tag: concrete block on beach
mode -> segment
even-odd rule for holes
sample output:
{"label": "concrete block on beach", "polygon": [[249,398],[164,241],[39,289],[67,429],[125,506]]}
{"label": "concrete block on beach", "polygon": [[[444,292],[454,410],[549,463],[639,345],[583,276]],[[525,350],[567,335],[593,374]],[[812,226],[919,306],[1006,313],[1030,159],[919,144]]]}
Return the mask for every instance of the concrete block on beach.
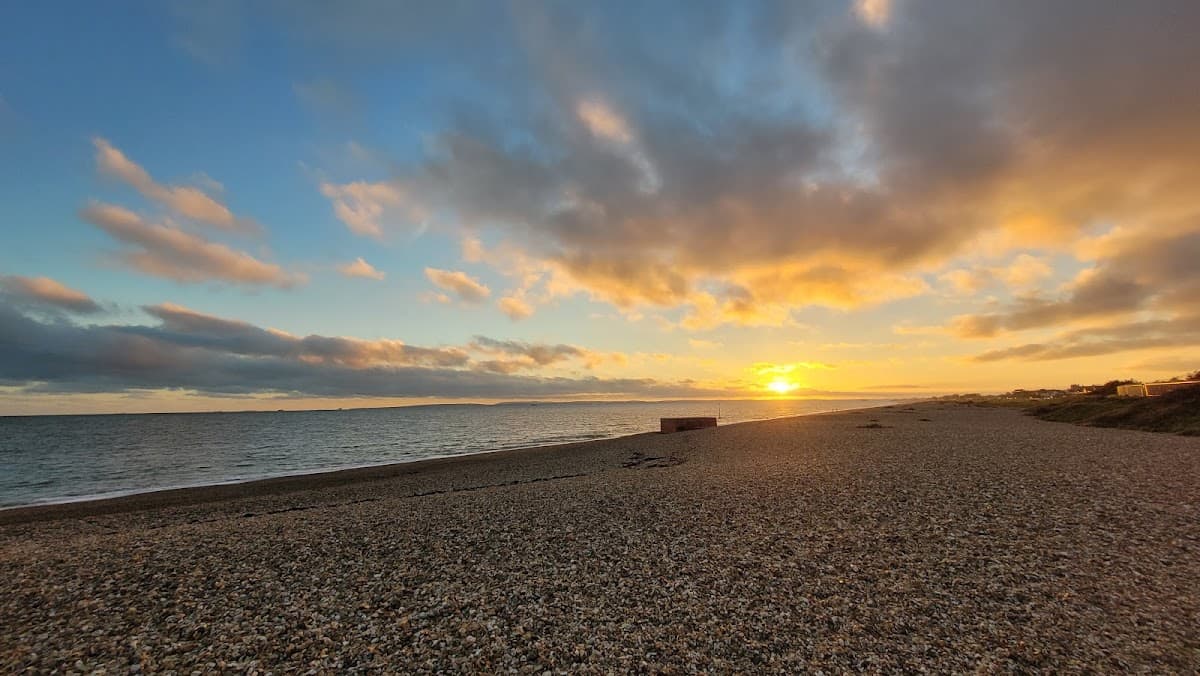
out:
{"label": "concrete block on beach", "polygon": [[712,427],[717,427],[717,417],[681,417],[677,418],[660,418],[660,429],[661,433],[672,433],[682,431],[700,429]]}

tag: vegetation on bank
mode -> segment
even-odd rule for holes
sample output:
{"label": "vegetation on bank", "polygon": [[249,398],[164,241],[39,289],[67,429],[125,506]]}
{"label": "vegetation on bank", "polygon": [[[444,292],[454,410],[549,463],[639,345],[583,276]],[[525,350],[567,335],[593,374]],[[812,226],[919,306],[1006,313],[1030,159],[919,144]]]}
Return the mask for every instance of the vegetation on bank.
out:
{"label": "vegetation on bank", "polygon": [[1027,408],[1029,414],[1045,420],[1064,422],[1102,427],[1111,427],[1180,434],[1190,436],[1200,436],[1200,386],[1195,386],[1154,397],[1123,397],[1079,395],[1048,402],[1040,402]]}
{"label": "vegetation on bank", "polygon": [[[1012,407],[1025,410],[1028,414],[1044,420],[1095,426],[1180,434],[1187,436],[1200,436],[1200,386],[1194,386],[1151,397],[1122,397],[1116,395],[1117,386],[1135,382],[1114,380],[1104,384],[1085,388],[1073,385],[1071,390],[1055,396],[1047,395],[1048,390],[1019,390],[1001,395],[957,395],[943,399],[967,405]],[[1200,380],[1199,371],[1174,380]]]}

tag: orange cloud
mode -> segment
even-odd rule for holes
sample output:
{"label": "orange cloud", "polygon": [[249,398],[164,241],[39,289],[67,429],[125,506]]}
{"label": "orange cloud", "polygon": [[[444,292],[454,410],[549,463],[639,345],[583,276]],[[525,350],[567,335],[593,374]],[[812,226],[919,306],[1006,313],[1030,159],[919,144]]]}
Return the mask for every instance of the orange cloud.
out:
{"label": "orange cloud", "polygon": [[[1196,231],[1181,233],[1168,229],[1161,233],[1143,232],[1140,237],[1125,237],[1110,240],[1092,268],[1085,269],[1059,294],[1045,296],[1036,294],[1021,297],[1000,311],[956,317],[950,324],[951,331],[960,337],[975,338],[991,337],[1004,333],[1123,318],[1136,322],[1140,313],[1151,312],[1168,316],[1187,315],[1194,311],[1196,295],[1200,288],[1200,230],[1199,222]],[[1039,354],[1057,354],[1052,349]]]}
{"label": "orange cloud", "polygon": [[1177,349],[1196,345],[1196,337],[1200,332],[1200,314],[1192,313],[1169,318],[1120,323],[1108,326],[1092,327],[1060,333],[1047,342],[1021,344],[983,352],[970,359],[975,362],[994,362],[1011,360],[1038,361],[1059,360],[1161,348]]}
{"label": "orange cloud", "polygon": [[584,123],[591,133],[601,138],[624,144],[633,142],[633,136],[626,121],[603,101],[589,99],[580,101],[576,109],[579,119]]}
{"label": "orange cloud", "polygon": [[426,277],[436,286],[444,291],[452,293],[465,302],[472,303],[481,302],[491,295],[491,290],[485,285],[463,271],[451,271],[428,267],[424,269]]}
{"label": "orange cloud", "polygon": [[868,25],[874,28],[880,28],[885,27],[890,17],[892,0],[855,0],[854,5],[854,11],[858,18]]}
{"label": "orange cloud", "polygon": [[520,297],[514,296],[508,296],[501,298],[498,302],[498,306],[501,311],[511,319],[515,321],[527,318],[534,314],[534,310],[533,306]]}
{"label": "orange cloud", "polygon": [[1001,280],[1013,291],[1027,291],[1035,288],[1045,279],[1053,274],[1051,266],[1042,258],[1025,253],[1021,253],[1004,265],[992,267],[978,267],[953,269],[940,275],[938,279],[950,288],[955,294],[967,296],[974,295]]}
{"label": "orange cloud", "polygon": [[150,223],[134,212],[119,206],[97,202],[84,207],[79,216],[130,247],[120,255],[131,266],[144,273],[183,282],[195,282],[215,280],[243,284],[260,284],[288,288],[307,281],[304,275],[286,272],[278,265],[262,261],[246,253],[167,225]]}
{"label": "orange cloud", "polygon": [[387,182],[370,182],[361,181],[342,184],[323,182],[320,186],[321,193],[332,201],[335,215],[354,233],[375,238],[381,238],[388,218],[408,223],[422,223],[426,217],[424,210],[409,199],[407,193],[401,186]]}
{"label": "orange cloud", "polygon": [[383,280],[386,275],[365,261],[361,256],[352,261],[338,267],[339,272],[348,277],[357,277],[378,280]]}
{"label": "orange cloud", "polygon": [[14,275],[10,276],[0,275],[0,290],[25,303],[33,303],[84,314],[100,312],[101,306],[85,293],[68,287],[53,279],[46,277],[27,277]]}
{"label": "orange cloud", "polygon": [[195,221],[231,231],[245,231],[258,229],[251,221],[236,218],[226,206],[197,187],[164,185],[154,180],[147,171],[128,157],[104,138],[94,136],[92,140],[96,151],[96,165],[101,173],[118,179],[130,185],[148,199],[160,203],[181,216]]}

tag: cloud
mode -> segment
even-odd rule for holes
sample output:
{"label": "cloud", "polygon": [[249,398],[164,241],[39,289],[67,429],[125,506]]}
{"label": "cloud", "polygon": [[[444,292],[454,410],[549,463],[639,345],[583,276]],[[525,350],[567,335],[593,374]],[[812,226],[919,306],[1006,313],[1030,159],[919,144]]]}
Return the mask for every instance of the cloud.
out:
{"label": "cloud", "polygon": [[469,303],[477,303],[481,302],[491,295],[491,290],[485,285],[463,271],[451,271],[428,267],[424,269],[426,277],[438,288],[453,294],[463,301]]}
{"label": "cloud", "polygon": [[1108,238],[1098,250],[1095,264],[1078,275],[1059,297],[1028,296],[1021,298],[1001,312],[956,317],[951,326],[952,332],[962,337],[972,338],[991,337],[1006,332],[1053,327],[1086,320],[1110,319],[1147,311],[1166,313],[1189,312],[1200,292],[1200,231],[1200,214],[1195,221],[1197,230],[1181,232],[1145,230]]}
{"label": "cloud", "polygon": [[509,373],[529,368],[550,366],[574,360],[580,361],[585,368],[591,369],[605,362],[627,363],[628,357],[622,353],[604,353],[569,344],[543,344],[512,340],[499,340],[477,335],[470,345],[470,349],[492,355],[501,355],[507,359],[483,362],[486,369],[498,372]]}
{"label": "cloud", "polygon": [[1133,371],[1148,371],[1160,373],[1170,373],[1174,375],[1186,375],[1200,371],[1200,352],[1194,352],[1189,355],[1174,354],[1146,359],[1127,365],[1123,368]]}
{"label": "cloud", "polygon": [[1003,329],[1004,317],[997,315],[961,315],[952,318],[947,327],[896,327],[895,332],[902,335],[948,335],[952,335],[962,338],[990,338],[996,336]]}
{"label": "cloud", "polygon": [[882,28],[887,25],[891,12],[892,0],[855,0],[854,5],[854,11],[858,18],[868,25],[874,28]]}
{"label": "cloud", "polygon": [[423,209],[412,202],[403,187],[387,182],[368,182],[361,181],[342,184],[323,182],[320,186],[321,193],[332,201],[335,215],[355,234],[377,238],[383,238],[385,224],[394,219],[403,221],[410,224],[423,222],[426,217]]}
{"label": "cloud", "polygon": [[261,261],[246,253],[168,225],[147,222],[138,214],[117,205],[94,202],[80,211],[80,217],[128,246],[119,256],[128,264],[142,273],[183,282],[221,281],[246,285],[266,285],[289,288],[306,281],[303,275],[286,272],[278,265]]}
{"label": "cloud", "polygon": [[745,326],[782,326],[795,324],[792,313],[797,306],[812,303],[843,309],[850,309],[920,294],[928,290],[927,284],[917,277],[878,273],[871,275],[855,271],[855,265],[846,264],[783,266],[745,268],[738,282],[724,285],[715,293],[697,291],[689,293],[683,303],[689,309],[680,322],[681,327],[695,331],[706,330],[729,323]]}
{"label": "cloud", "polygon": [[700,350],[708,350],[717,349],[723,347],[722,343],[715,341],[696,339],[689,339],[688,343],[693,349]]}
{"label": "cloud", "polygon": [[209,348],[240,355],[296,359],[308,363],[329,363],[358,368],[374,365],[464,366],[471,359],[465,350],[458,348],[431,348],[412,346],[396,340],[381,340],[369,341],[353,338],[312,335],[299,338],[283,332],[260,328],[246,322],[225,319],[197,312],[182,306],[167,303],[142,308],[162,322],[161,330],[129,329],[142,335],[151,335],[180,346]]}
{"label": "cloud", "polygon": [[378,270],[368,263],[360,256],[356,260],[338,267],[339,272],[348,277],[358,277],[379,280],[383,280],[386,276],[384,272]]}
{"label": "cloud", "polygon": [[823,362],[803,361],[802,362],[786,363],[756,362],[748,369],[758,376],[782,376],[810,370],[826,370],[838,368],[835,365]]}
{"label": "cloud", "polygon": [[211,316],[172,304],[145,307],[146,312],[160,321],[158,325],[77,325],[61,321],[38,321],[0,302],[0,385],[31,393],[134,392],[148,390],[180,390],[218,396],[275,395],[323,397],[419,397],[478,398],[609,396],[669,397],[715,395],[718,391],[683,382],[674,383],[645,379],[570,378],[496,373],[473,361],[461,347],[424,348],[390,340],[373,341],[321,336],[299,337],[234,320]]}
{"label": "cloud", "polygon": [[171,186],[158,183],[139,165],[130,159],[121,151],[101,137],[94,137],[92,141],[96,149],[96,167],[102,174],[121,180],[134,188],[146,198],[159,203],[185,218],[229,231],[255,231],[258,227],[251,221],[237,218],[224,204],[198,188],[190,186]]}
{"label": "cloud", "polygon": [[925,385],[915,384],[887,384],[883,385],[873,385],[864,387],[863,389],[872,391],[877,390],[901,391],[908,390],[924,390],[953,389],[953,386],[934,384]]}
{"label": "cloud", "polygon": [[[497,84],[484,101],[464,102],[429,137],[425,157],[402,164],[389,183],[446,226],[505,243],[548,270],[540,286],[525,289],[534,304],[553,288],[626,308],[672,308],[696,315],[690,324],[779,322],[793,310],[814,304],[851,309],[925,293],[920,277],[958,267],[982,239],[1004,243],[998,253],[1026,252],[987,278],[953,274],[942,281],[967,291],[1002,282],[1025,297],[1053,306],[1064,300],[1046,288],[1046,251],[1068,251],[1097,225],[1146,223],[1150,232],[1200,212],[1195,111],[1200,108],[1200,87],[1191,87],[1200,46],[1184,28],[1200,20],[1196,3],[981,2],[929,3],[864,0],[847,9],[815,3],[766,3],[747,9],[709,5],[672,19],[686,42],[641,27],[660,25],[662,10],[651,6],[614,11],[604,5],[512,6],[486,38],[446,13],[413,15],[405,31],[454,29],[479,38],[470,50],[436,54]],[[339,44],[355,36],[383,50],[379,29],[365,17],[338,16]],[[1042,318],[1013,321],[1070,323],[1075,313],[1043,308]],[[496,67],[499,53],[523,56],[508,70]],[[408,43],[395,47],[406,54],[427,48]],[[705,315],[692,306],[711,304],[717,308]]]}
{"label": "cloud", "polygon": [[1051,267],[1045,260],[1022,252],[1003,269],[998,272],[1000,276],[1011,288],[1026,289],[1037,286],[1039,282],[1052,275],[1053,271]]}
{"label": "cloud", "polygon": [[518,296],[507,296],[499,299],[498,304],[499,309],[512,320],[517,321],[528,318],[534,314],[534,310],[533,306]]}
{"label": "cloud", "polygon": [[[949,327],[940,325],[915,325],[906,321],[896,324],[891,327],[892,334],[907,336],[941,336],[951,334],[955,329],[955,324],[956,318]],[[865,344],[869,346],[879,345],[884,346],[889,344]]]}
{"label": "cloud", "polygon": [[950,288],[956,295],[972,296],[1000,281],[1004,282],[1010,289],[1019,292],[1028,292],[1037,288],[1041,282],[1053,274],[1053,269],[1044,259],[1025,253],[1021,253],[1006,264],[994,267],[957,268],[939,275],[939,280]]}
{"label": "cloud", "polygon": [[[624,117],[602,100],[596,99],[583,99],[576,104],[576,114],[592,136],[611,145],[612,149],[640,174],[637,188],[644,193],[655,193],[661,186],[661,178],[641,143],[637,140]],[[570,201],[573,197],[568,193],[565,200]]]}
{"label": "cloud", "polygon": [[626,121],[618,114],[601,101],[595,100],[582,100],[577,105],[577,113],[580,119],[586,126],[591,133],[598,137],[621,144],[628,144],[633,142],[633,136]]}
{"label": "cloud", "polygon": [[47,306],[57,309],[80,314],[89,314],[102,312],[101,306],[86,294],[68,287],[53,279],[46,277],[28,277],[13,275],[0,275],[0,292],[17,302],[36,306]]}
{"label": "cloud", "polygon": [[972,296],[991,285],[995,280],[993,273],[988,269],[953,269],[938,276],[940,281],[951,288],[954,293],[966,296]]}
{"label": "cloud", "polygon": [[970,359],[979,363],[1008,360],[1047,361],[1085,357],[1095,357],[1099,355],[1135,351],[1142,349],[1194,347],[1200,343],[1200,317],[1183,317],[1176,319],[1153,319],[1149,321],[1126,324],[1116,327],[1078,330],[1059,336],[1053,342],[1037,342],[997,349],[975,355]]}
{"label": "cloud", "polygon": [[1062,333],[1049,342],[1041,343],[1028,343],[984,352],[971,358],[975,362],[994,362],[1010,360],[1046,361],[1103,355],[1129,351],[1163,348],[1193,347],[1200,344],[1200,315],[1192,314],[1173,318],[1138,321],[1103,327],[1081,329]]}
{"label": "cloud", "polygon": [[690,297],[690,311],[680,320],[679,325],[689,330],[698,331],[711,329],[726,323],[735,323],[742,326],[782,326],[791,322],[791,311],[785,304],[772,304],[766,305],[757,303],[748,295],[721,301],[709,293],[700,292]]}

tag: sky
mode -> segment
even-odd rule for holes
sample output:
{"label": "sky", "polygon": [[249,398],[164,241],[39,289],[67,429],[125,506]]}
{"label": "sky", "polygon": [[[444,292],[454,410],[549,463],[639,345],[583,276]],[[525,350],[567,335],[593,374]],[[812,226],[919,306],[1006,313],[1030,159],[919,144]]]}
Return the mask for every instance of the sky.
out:
{"label": "sky", "polygon": [[510,2],[260,1],[67,3],[52,1],[12,5],[0,27],[0,414],[350,407],[457,401],[754,397],[906,397],[1177,376],[1200,367],[1200,2],[990,1]]}

